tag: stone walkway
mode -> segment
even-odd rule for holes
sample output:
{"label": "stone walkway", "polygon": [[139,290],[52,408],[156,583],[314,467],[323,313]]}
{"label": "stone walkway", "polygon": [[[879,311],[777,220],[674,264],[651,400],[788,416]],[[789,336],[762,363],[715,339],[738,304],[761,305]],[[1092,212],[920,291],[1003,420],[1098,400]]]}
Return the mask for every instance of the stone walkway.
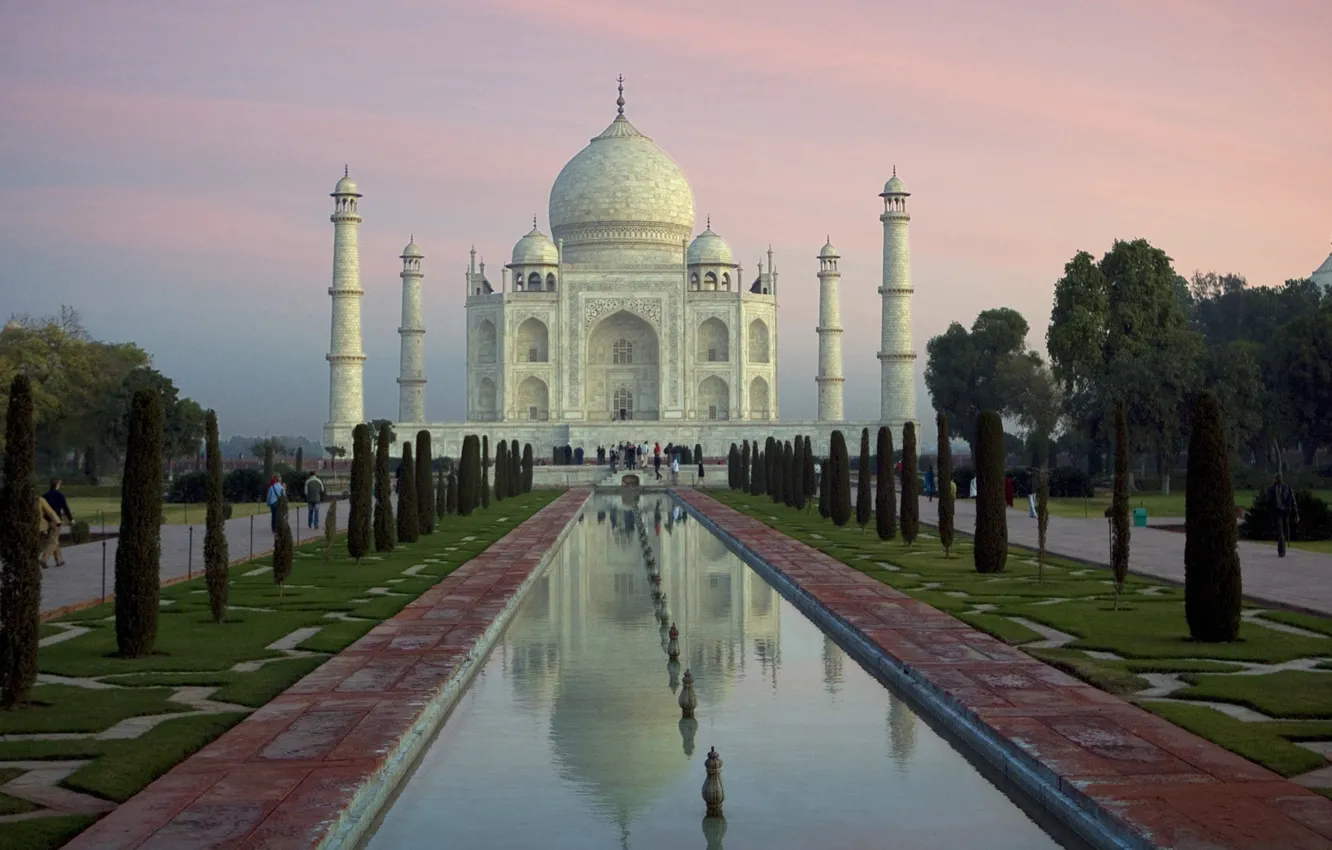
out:
{"label": "stone walkway", "polygon": [[[1332,556],[1291,548],[1285,558],[1278,558],[1275,546],[1249,541],[1239,541],[1245,596],[1256,601],[1332,616]],[[1132,529],[1130,541],[1130,571],[1182,584],[1184,579],[1184,551],[1186,536],[1181,533],[1148,527]],[[1047,534],[1047,550],[1051,553],[1102,565],[1109,565],[1109,543],[1105,517],[1087,519],[1050,516]],[[1037,523],[1024,508],[1007,510],[1010,542],[1035,549],[1038,542]],[[969,534],[975,526],[975,500],[960,499],[955,502],[955,528]],[[937,521],[937,504],[921,500],[921,522],[933,524]]]}
{"label": "stone walkway", "polygon": [[1332,848],[1332,802],[1139,708],[1066,675],[937,610],[696,491],[679,491],[680,496],[907,670],[910,675],[1002,739],[1011,755],[1043,773],[1053,774],[1066,794],[1084,798],[1141,840],[1163,847],[1248,850]]}
{"label": "stone walkway", "polygon": [[369,633],[65,845],[73,850],[148,848],[159,850],[201,850],[205,848],[310,848],[320,845],[342,824],[359,821],[370,798],[390,790],[397,771],[404,770],[479,663],[516,602],[519,591],[580,509],[590,491],[570,490]]}
{"label": "stone walkway", "polygon": [[[63,548],[65,567],[52,566],[42,572],[42,616],[53,616],[64,610],[101,601],[103,584],[103,541]],[[192,552],[189,526],[172,524],[161,526],[161,577],[165,581],[203,572],[204,523],[201,509],[199,523],[194,526]],[[253,526],[253,551],[256,556],[271,551],[273,544],[269,513],[252,517],[240,517],[227,521],[225,529],[232,563],[250,558],[251,548],[251,522]],[[112,538],[105,540],[105,591],[108,597],[114,592],[114,577],[117,540]],[[298,533],[303,542],[317,532],[305,528],[306,507],[302,504],[292,506],[291,524],[294,536]],[[346,509],[345,504],[340,507],[339,524],[345,523]],[[326,517],[328,504],[321,508],[321,518]]]}

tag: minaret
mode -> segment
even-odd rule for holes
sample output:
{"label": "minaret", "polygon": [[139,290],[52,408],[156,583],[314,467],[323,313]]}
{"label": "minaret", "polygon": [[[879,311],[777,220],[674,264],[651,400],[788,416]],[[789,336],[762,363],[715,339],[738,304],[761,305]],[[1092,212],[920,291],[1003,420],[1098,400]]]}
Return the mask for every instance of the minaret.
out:
{"label": "minaret", "polygon": [[329,420],[324,429],[325,445],[339,445],[351,451],[350,432],[355,425],[364,422],[363,385],[364,354],[362,346],[361,299],[364,293],[360,286],[359,272],[358,227],[362,220],[358,212],[358,199],[362,196],[344,168],[344,176],[337,184],[333,194],[335,209],[330,219],[335,226],[332,287],[328,290],[332,300],[331,343],[327,359],[330,365],[330,399]]}
{"label": "minaret", "polygon": [[883,245],[882,286],[878,291],[882,298],[881,333],[881,348],[877,355],[881,363],[881,422],[899,424],[916,419],[914,368],[915,354],[912,337],[911,300],[914,291],[912,286],[908,234],[910,215],[907,209],[907,192],[894,167],[892,178],[886,183],[880,197],[884,198],[884,212],[880,218],[884,228]]}
{"label": "minaret", "polygon": [[818,387],[818,420],[822,422],[839,422],[844,420],[843,396],[844,386],[839,296],[839,255],[829,239],[818,254],[820,291],[819,323],[816,329],[819,339],[818,373],[816,379]]}
{"label": "minaret", "polygon": [[401,255],[403,266],[400,276],[402,280],[402,319],[398,331],[401,337],[399,386],[400,396],[398,422],[423,423],[425,419],[425,387],[423,346],[425,331],[422,314],[421,299],[421,260],[425,257],[414,241],[414,236]]}

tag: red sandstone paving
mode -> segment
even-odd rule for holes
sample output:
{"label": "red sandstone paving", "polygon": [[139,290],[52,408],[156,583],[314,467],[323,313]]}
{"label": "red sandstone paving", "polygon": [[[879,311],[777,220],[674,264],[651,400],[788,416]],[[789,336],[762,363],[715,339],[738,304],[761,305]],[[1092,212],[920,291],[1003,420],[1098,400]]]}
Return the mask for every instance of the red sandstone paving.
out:
{"label": "red sandstone paving", "polygon": [[453,573],[393,617],[370,632],[65,845],[74,850],[192,850],[234,848],[249,850],[305,850],[321,842],[360,789],[383,769],[385,760],[428,707],[431,697],[442,689],[586,500],[587,490],[570,490]]}
{"label": "red sandstone paving", "polygon": [[1131,704],[1077,680],[933,608],[696,491],[679,491],[681,496],[920,678],[935,686],[981,722],[1060,777],[1065,786],[1082,791],[1121,822],[1159,846],[1190,850],[1300,850],[1332,847],[1332,802]]}

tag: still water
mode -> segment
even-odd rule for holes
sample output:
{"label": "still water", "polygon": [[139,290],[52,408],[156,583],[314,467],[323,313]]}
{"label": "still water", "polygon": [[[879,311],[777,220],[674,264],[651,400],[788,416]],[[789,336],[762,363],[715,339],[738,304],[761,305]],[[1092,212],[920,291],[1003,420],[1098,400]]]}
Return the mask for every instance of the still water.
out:
{"label": "still water", "polygon": [[[682,720],[675,689],[682,674],[668,663],[666,627],[659,625],[633,510],[620,496],[597,494],[515,616],[366,845],[373,849],[438,846],[465,848],[847,848],[1052,848],[1060,846],[964,758],[704,528],[680,514],[665,497],[646,496],[636,505],[658,562],[670,617],[680,629],[680,662],[691,669],[699,702],[695,721]],[[721,754],[726,795],[724,837],[715,821],[705,824],[701,788],[709,746]]]}

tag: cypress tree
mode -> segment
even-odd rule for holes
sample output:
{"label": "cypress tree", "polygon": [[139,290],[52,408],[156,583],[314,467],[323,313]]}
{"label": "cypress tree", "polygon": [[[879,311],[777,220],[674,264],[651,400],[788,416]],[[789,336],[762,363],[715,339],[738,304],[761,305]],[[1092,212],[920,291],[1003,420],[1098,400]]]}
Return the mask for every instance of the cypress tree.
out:
{"label": "cypress tree", "polygon": [[295,458],[294,467],[296,472],[299,473],[303,471],[303,447],[297,447]]}
{"label": "cypress tree", "polygon": [[324,519],[324,550],[325,560],[331,560],[332,547],[336,537],[337,529],[337,511],[338,499],[333,499],[329,501],[328,510]]}
{"label": "cypress tree", "polygon": [[388,422],[381,423],[377,439],[374,471],[375,495],[373,525],[375,552],[391,551],[394,547],[394,517],[391,499],[391,478],[389,470],[389,445],[391,438],[391,430]]}
{"label": "cypress tree", "polygon": [[280,587],[280,596],[291,573],[293,562],[294,549],[290,521],[289,505],[285,491],[279,500],[279,515],[278,532],[274,542],[272,574],[275,582]]}
{"label": "cypress tree", "polygon": [[501,501],[508,496],[508,486],[507,477],[509,468],[508,449],[507,441],[500,439],[497,443],[495,466],[496,470],[494,488],[494,494],[497,502]]}
{"label": "cypress tree", "polygon": [[804,458],[802,476],[807,507],[815,499],[818,494],[816,478],[814,471],[814,458],[812,448],[812,440],[807,434],[804,438]]}
{"label": "cypress tree", "polygon": [[522,492],[527,493],[531,491],[533,486],[533,452],[530,442],[524,445],[522,460]]}
{"label": "cypress tree", "polygon": [[397,512],[397,541],[403,543],[411,543],[416,541],[418,537],[419,508],[417,502],[416,467],[411,441],[407,441],[403,443],[402,458],[402,475],[399,485]]}
{"label": "cypress tree", "polygon": [[509,459],[510,467],[508,475],[508,497],[520,495],[524,492],[521,465],[521,456],[520,449],[517,439],[511,439],[509,446]]}
{"label": "cypress tree", "polygon": [[902,499],[901,506],[901,527],[903,540],[908,545],[912,545],[917,536],[919,524],[919,512],[917,470],[917,459],[918,455],[915,425],[912,421],[904,424],[903,445],[903,456],[901,482]]}
{"label": "cypress tree", "polygon": [[871,515],[872,510],[871,495],[872,476],[870,462],[869,432],[867,427],[862,429],[860,445],[856,508],[856,520],[863,533]]}
{"label": "cypress tree", "polygon": [[152,390],[143,389],[136,392],[131,404],[122,491],[121,523],[115,562],[115,619],[117,643],[121,657],[136,658],[151,653],[156,638],[160,583],[160,526],[162,514],[163,444],[163,414],[160,396]]}
{"label": "cypress tree", "polygon": [[446,476],[442,467],[436,474],[436,481],[434,499],[436,521],[440,520],[448,514],[447,495],[447,485]]}
{"label": "cypress tree", "polygon": [[1237,530],[1223,409],[1213,394],[1204,391],[1194,403],[1189,447],[1186,493],[1185,610],[1190,633],[1195,640],[1207,642],[1228,642],[1238,639],[1242,598],[1241,565],[1237,549]]}
{"label": "cypress tree", "polygon": [[420,430],[416,438],[416,493],[418,505],[418,513],[417,530],[418,536],[433,533],[435,513],[433,477],[432,472],[433,462],[431,446],[431,437],[429,431]]}
{"label": "cypress tree", "polygon": [[739,488],[739,459],[740,455],[738,446],[733,441],[730,445],[727,456],[728,489],[735,490]]}
{"label": "cypress tree", "polygon": [[769,436],[765,441],[763,456],[764,461],[763,476],[764,488],[763,486],[762,495],[772,496],[774,484],[773,459],[775,451],[775,439]]}
{"label": "cypress tree", "polygon": [[757,441],[754,441],[751,447],[750,460],[750,469],[748,475],[748,485],[747,492],[752,496],[756,496],[760,494],[762,485],[761,464],[761,453]]}
{"label": "cypress tree", "polygon": [[803,510],[808,502],[804,480],[805,453],[805,442],[803,437],[797,436],[794,446],[792,465],[792,481],[796,483],[792,488],[792,506],[799,510]]}
{"label": "cypress tree", "polygon": [[978,416],[977,430],[978,434],[976,472],[977,477],[976,522],[973,551],[976,570],[981,573],[1001,572],[1006,565],[1007,543],[1006,507],[1004,489],[1005,458],[1003,425],[999,413],[988,409]]}
{"label": "cypress tree", "polygon": [[743,440],[741,455],[740,484],[740,489],[745,492],[749,492],[750,486],[751,454],[751,448],[749,440]]}
{"label": "cypress tree", "polygon": [[851,517],[849,460],[845,438],[840,430],[835,430],[831,437],[831,451],[828,465],[830,469],[825,474],[829,479],[829,511],[834,524],[839,527],[845,526]]}
{"label": "cypress tree", "polygon": [[446,507],[446,511],[449,516],[453,516],[459,513],[458,501],[459,497],[458,478],[455,470],[451,470],[448,475],[446,481],[446,495],[445,499]]}
{"label": "cypress tree", "polygon": [[483,435],[481,439],[481,448],[480,455],[481,471],[479,487],[479,504],[484,508],[489,508],[491,499],[489,476],[489,468],[491,464],[489,452],[489,444],[488,435]]}
{"label": "cypress tree", "polygon": [[1112,540],[1111,557],[1115,586],[1115,608],[1118,609],[1119,599],[1128,570],[1131,528],[1129,518],[1129,449],[1126,405],[1120,401],[1115,408],[1115,457],[1113,491],[1111,510]]}
{"label": "cypress tree", "polygon": [[1049,469],[1043,467],[1039,473],[1037,500],[1038,530],[1038,581],[1043,581],[1043,573],[1046,556],[1046,549],[1049,512],[1048,508],[1049,492]]}
{"label": "cypress tree", "polygon": [[212,617],[215,623],[221,623],[225,616],[228,598],[229,562],[229,550],[226,537],[222,487],[222,465],[216,412],[210,409],[205,415],[207,476],[206,483],[206,525],[203,550],[206,583]]}
{"label": "cypress tree", "polygon": [[773,497],[774,502],[785,505],[788,501],[787,495],[789,466],[786,451],[786,443],[778,438],[774,443],[775,453],[773,467],[775,483]]}
{"label": "cypress tree", "polygon": [[952,464],[950,440],[946,414],[937,413],[938,438],[938,483],[939,493],[938,516],[938,529],[941,543],[945,550],[946,558],[950,557],[950,551],[954,538],[954,498],[952,492]]}
{"label": "cypress tree", "polygon": [[474,435],[467,435],[464,439],[457,476],[456,491],[457,514],[469,517],[476,509],[480,486],[479,439]]}
{"label": "cypress tree", "polygon": [[265,442],[263,458],[263,471],[265,488],[273,478],[275,462],[274,449],[271,442]]}
{"label": "cypress tree", "polygon": [[368,424],[358,424],[352,429],[353,457],[350,476],[350,491],[347,541],[348,553],[359,563],[362,557],[370,551],[373,493],[372,437]]}
{"label": "cypress tree", "polygon": [[831,458],[825,458],[822,467],[822,473],[819,477],[819,489],[818,510],[821,517],[827,520],[831,515],[831,488],[830,484],[832,476],[831,469]]}
{"label": "cypress tree", "polygon": [[19,705],[36,680],[40,622],[41,569],[39,563],[41,544],[37,506],[39,495],[33,483],[36,464],[36,444],[33,395],[29,377],[19,374],[11,382],[5,425],[5,450],[3,466],[3,481],[0,485],[0,707],[11,709]]}
{"label": "cypress tree", "polygon": [[891,432],[887,426],[880,426],[877,433],[876,448],[876,488],[875,509],[876,531],[881,540],[890,540],[896,536],[896,521],[891,466],[893,451]]}

